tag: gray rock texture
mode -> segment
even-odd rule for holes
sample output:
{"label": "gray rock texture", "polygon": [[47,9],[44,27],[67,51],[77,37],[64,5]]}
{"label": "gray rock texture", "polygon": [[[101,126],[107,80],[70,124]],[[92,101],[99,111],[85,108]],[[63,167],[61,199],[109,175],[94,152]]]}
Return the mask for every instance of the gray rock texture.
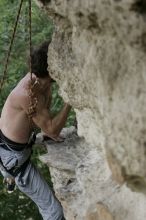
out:
{"label": "gray rock texture", "polygon": [[146,189],[146,5],[144,0],[71,0],[41,0],[36,3],[45,9],[53,20],[55,25],[55,30],[52,42],[49,48],[48,57],[49,72],[59,85],[61,95],[65,101],[70,103],[75,109],[78,123],[78,135],[73,133],[71,137],[69,133],[65,142],[57,146],[52,143],[47,145],[48,150],[48,154],[41,159],[50,166],[56,194],[64,207],[64,212],[67,220],[142,220],[146,219],[146,199],[145,195]]}

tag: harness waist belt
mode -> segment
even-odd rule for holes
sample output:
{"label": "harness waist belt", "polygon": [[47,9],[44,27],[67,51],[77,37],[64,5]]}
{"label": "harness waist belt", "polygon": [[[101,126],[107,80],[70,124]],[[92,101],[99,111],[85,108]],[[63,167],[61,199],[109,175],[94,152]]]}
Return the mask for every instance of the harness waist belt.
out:
{"label": "harness waist belt", "polygon": [[28,143],[23,143],[25,144],[18,143],[11,140],[4,135],[0,129],[0,139],[5,142],[9,145],[9,148],[5,145],[0,146],[6,150],[9,150],[10,152],[10,149],[18,151],[22,151],[23,150],[27,147],[28,147]]}

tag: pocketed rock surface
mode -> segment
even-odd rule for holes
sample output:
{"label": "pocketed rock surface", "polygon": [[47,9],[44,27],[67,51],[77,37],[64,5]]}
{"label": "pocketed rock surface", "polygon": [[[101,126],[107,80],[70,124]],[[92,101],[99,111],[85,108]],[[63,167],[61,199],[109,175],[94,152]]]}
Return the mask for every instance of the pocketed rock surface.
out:
{"label": "pocketed rock surface", "polygon": [[48,68],[51,75],[57,82],[60,88],[60,93],[64,100],[72,105],[76,112],[78,127],[77,133],[72,129],[66,136],[65,142],[60,144],[47,143],[48,154],[42,157],[42,160],[48,164],[50,168],[56,194],[63,206],[65,215],[67,220],[146,220],[146,199],[145,195],[146,189],[146,8],[145,1],[125,0],[47,0],[40,1],[36,0],[36,3],[47,11],[47,15],[54,21],[55,29],[51,45],[49,46],[48,57]]}

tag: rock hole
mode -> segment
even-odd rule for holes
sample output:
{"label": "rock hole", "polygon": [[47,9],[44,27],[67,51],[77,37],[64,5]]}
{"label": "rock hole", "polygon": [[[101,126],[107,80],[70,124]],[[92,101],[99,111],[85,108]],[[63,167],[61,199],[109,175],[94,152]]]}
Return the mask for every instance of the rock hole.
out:
{"label": "rock hole", "polygon": [[136,2],[132,5],[131,10],[135,11],[141,14],[146,14],[146,1],[144,0],[136,0]]}
{"label": "rock hole", "polygon": [[76,179],[73,178],[69,179],[66,185],[68,186],[69,185],[75,181],[75,180]]}

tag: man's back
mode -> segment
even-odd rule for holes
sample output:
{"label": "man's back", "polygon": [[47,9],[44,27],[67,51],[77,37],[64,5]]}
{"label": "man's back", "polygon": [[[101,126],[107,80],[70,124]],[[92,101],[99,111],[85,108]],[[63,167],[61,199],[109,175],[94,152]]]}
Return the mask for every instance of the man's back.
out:
{"label": "man's back", "polygon": [[29,75],[27,74],[18,84],[12,91],[8,97],[3,108],[1,116],[1,130],[5,136],[9,138],[11,140],[20,143],[25,143],[28,141],[31,131],[31,125],[28,117],[26,112],[22,106],[22,104],[25,105],[25,104],[28,105],[29,99],[27,89],[30,79]]}

